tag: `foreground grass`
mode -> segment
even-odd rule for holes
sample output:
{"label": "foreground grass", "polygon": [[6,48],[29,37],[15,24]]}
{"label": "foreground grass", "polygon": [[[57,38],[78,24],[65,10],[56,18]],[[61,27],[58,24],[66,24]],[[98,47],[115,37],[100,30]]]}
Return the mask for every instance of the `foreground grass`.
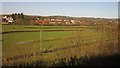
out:
{"label": "foreground grass", "polygon": [[[55,32],[42,32],[41,37],[42,39],[40,39],[40,33],[38,32],[27,32],[17,33],[3,34],[3,57],[7,57],[5,58],[9,57],[19,55],[31,53],[35,52],[39,52],[45,49],[46,49],[50,48],[48,47],[51,46],[50,49],[59,48],[69,46],[80,44],[89,42],[96,41],[100,38],[102,38],[107,39],[106,34],[101,32],[97,32],[90,30],[89,31],[85,31],[79,32],[75,31]],[[45,42],[44,41],[44,40],[50,40]],[[44,42],[40,42],[40,40],[41,40]],[[32,41],[36,41],[37,42],[32,42]],[[22,42],[26,42],[27,43],[22,43]]]}
{"label": "foreground grass", "polygon": [[[34,55],[36,53],[41,52],[45,50],[53,50],[57,48],[63,48],[67,47],[76,46],[74,47],[63,50],[58,50],[54,52],[50,53],[45,53],[41,56],[42,55],[38,55],[30,57],[22,58],[18,60],[15,60],[4,62],[3,61],[4,65],[8,66],[17,65],[15,66],[24,65],[33,66],[34,62],[36,65],[41,63],[42,65],[42,62],[48,65],[44,65],[47,66],[51,65],[54,66],[58,66],[58,65],[62,66],[62,62],[67,65],[71,64],[73,58],[74,59],[78,59],[82,58],[85,60],[89,60],[87,59],[95,56],[99,57],[102,57],[117,54],[118,52],[118,43],[117,36],[116,34],[112,32],[102,31],[95,29],[90,29],[93,27],[82,27],[74,26],[76,27],[70,26],[72,27],[59,26],[61,27],[57,26],[53,27],[54,26],[47,27],[49,26],[44,26],[46,27],[42,27],[42,29],[43,30],[55,30],[59,29],[70,30],[84,30],[82,31],[65,31],[43,32],[42,33],[38,32],[25,32],[13,33],[9,33],[3,34],[3,46],[2,44],[3,52],[2,50],[3,54],[2,55],[3,59],[10,58],[16,56],[30,54]],[[11,31],[15,30],[37,30],[41,29],[41,28],[40,26],[18,26],[7,25],[3,26],[3,32]],[[56,59],[57,61],[59,63],[56,63]],[[40,43],[40,38],[41,38],[41,42]],[[77,61],[78,65],[80,64]],[[76,60],[75,60],[75,64],[76,64]],[[84,62],[80,60],[79,60],[81,62]],[[88,43],[90,44],[85,44]],[[41,34],[41,37],[40,36]],[[106,41],[107,40],[109,41]],[[23,43],[24,42],[26,43]],[[68,63],[69,62],[71,63]],[[52,65],[53,64],[55,65]]]}
{"label": "foreground grass", "polygon": [[47,66],[48,62],[40,61],[33,62],[29,63],[22,63],[16,64],[16,63],[11,66],[7,66],[5,65],[1,67],[3,68],[10,68],[10,67],[14,68],[18,67],[16,68],[30,68],[28,67],[36,68],[40,67],[45,68],[43,67],[47,68],[46,67],[52,68],[56,68],[57,66],[57,68],[66,67],[88,67],[86,68],[91,67],[89,68],[94,67],[92,68],[99,67],[119,67],[120,65],[119,66],[120,60],[120,55],[116,54],[117,55],[103,56],[95,56],[89,57],[91,58],[85,57],[77,58],[76,56],[72,57],[71,56],[69,60],[66,58],[62,58],[58,60],[60,61],[56,62],[57,61],[52,62],[52,65],[51,66]]}

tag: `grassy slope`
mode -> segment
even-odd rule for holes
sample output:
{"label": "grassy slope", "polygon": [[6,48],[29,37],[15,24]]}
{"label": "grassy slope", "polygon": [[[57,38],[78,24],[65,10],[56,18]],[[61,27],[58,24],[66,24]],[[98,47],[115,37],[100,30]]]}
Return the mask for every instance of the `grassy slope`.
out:
{"label": "grassy slope", "polygon": [[[58,48],[63,47],[75,45],[79,44],[79,45],[83,43],[102,40],[103,42],[106,38],[107,39],[111,38],[106,36],[108,36],[106,32],[100,31],[96,31],[95,29],[91,29],[83,27],[84,28],[68,27],[62,27],[64,26],[58,27],[59,26],[55,27],[51,26],[51,27],[46,26],[41,28],[46,29],[81,29],[85,31],[68,31],[64,32],[66,31],[60,32],[42,32],[42,40],[50,39],[52,38],[56,39],[56,38],[61,40],[48,41],[44,42],[41,43],[42,45],[40,50],[40,42],[38,42],[27,44],[17,44],[15,43],[22,42],[31,42],[33,40],[39,40],[40,36],[40,33],[38,32],[29,32],[17,33],[3,34],[3,57],[8,57],[15,56],[23,54],[33,53],[34,52],[38,52],[44,50],[44,47],[46,50],[49,46],[53,45],[52,46],[50,49]],[[3,33],[4,31],[19,30],[34,29],[38,29],[41,27],[39,26],[16,26],[8,25],[4,25],[3,28]],[[48,59],[49,61],[48,56],[50,57],[51,56],[51,59],[54,59],[54,56],[51,55],[55,55],[57,54],[55,53],[51,54],[43,55],[44,59]],[[84,47],[80,48],[81,50],[82,48],[83,52],[82,54],[87,51],[83,50],[87,47],[82,46]],[[74,38],[69,38],[71,37],[76,37]],[[91,47],[90,45],[90,50],[93,46]],[[97,45],[99,44],[95,44],[93,45]],[[27,58],[26,61],[28,61]],[[90,28],[92,28],[91,26]],[[38,59],[37,57],[36,59]],[[31,28],[28,28],[29,27]],[[69,39],[66,39],[67,38]],[[89,49],[88,50],[89,52]]]}

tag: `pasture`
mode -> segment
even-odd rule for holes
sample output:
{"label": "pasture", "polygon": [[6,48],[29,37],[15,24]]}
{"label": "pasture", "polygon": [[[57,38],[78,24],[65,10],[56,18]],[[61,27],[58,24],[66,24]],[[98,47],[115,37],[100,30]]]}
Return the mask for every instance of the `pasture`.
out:
{"label": "pasture", "polygon": [[117,44],[118,42],[117,37],[117,33],[114,33],[114,31],[108,31],[110,32],[100,30],[99,28],[92,26],[33,26],[15,25],[2,25],[2,51],[3,65],[6,64],[8,65],[13,63],[30,62],[38,60],[45,61],[54,61],[60,59],[58,58],[68,57],[68,58],[72,56],[77,55],[77,57],[87,56],[100,55],[111,55],[117,53],[117,48],[118,48]]}

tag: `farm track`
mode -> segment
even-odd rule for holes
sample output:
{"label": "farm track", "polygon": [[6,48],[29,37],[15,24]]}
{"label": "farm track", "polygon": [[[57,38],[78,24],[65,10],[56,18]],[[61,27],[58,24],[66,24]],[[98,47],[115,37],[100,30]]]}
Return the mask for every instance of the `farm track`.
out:
{"label": "farm track", "polygon": [[[20,30],[18,31],[8,31],[0,33],[0,34],[4,34],[13,33],[26,32],[41,32],[39,31],[41,30]],[[63,30],[65,29],[61,30],[62,29],[58,30],[42,30],[41,31],[45,32],[48,32],[51,31],[49,32],[53,31],[51,32],[58,31],[86,31],[84,30]]]}
{"label": "farm track", "polygon": [[[62,38],[53,38],[42,40],[41,42],[53,41],[66,39],[78,38],[80,37],[66,37]],[[39,42],[41,41],[39,40],[31,40],[33,41],[25,42],[19,42],[15,44],[21,44],[21,45],[34,43]],[[88,37],[90,36],[86,36],[84,37]]]}
{"label": "farm track", "polygon": [[[78,38],[82,38],[80,37],[63,37],[61,38],[53,38],[45,39],[40,42],[43,42],[53,41],[60,40],[69,39]],[[41,41],[39,40],[30,40],[32,41],[21,42],[15,43],[17,44],[24,45],[25,44],[29,44],[39,42]],[[91,37],[89,36],[83,36],[87,38],[87,37]]]}
{"label": "farm track", "polygon": [[[61,50],[66,50],[66,49],[80,47],[82,45],[87,45],[96,43],[100,43],[100,41],[92,41],[94,42],[90,42],[84,43],[80,45],[74,45],[66,47],[53,49],[54,50],[45,50],[40,52],[27,54],[23,55],[17,56],[12,57],[3,59],[2,62],[5,63],[3,62],[8,62],[21,59],[26,58],[38,56],[41,56],[45,54],[55,52]],[[116,38],[111,38],[113,39],[108,39],[104,41],[109,41],[116,40]]]}

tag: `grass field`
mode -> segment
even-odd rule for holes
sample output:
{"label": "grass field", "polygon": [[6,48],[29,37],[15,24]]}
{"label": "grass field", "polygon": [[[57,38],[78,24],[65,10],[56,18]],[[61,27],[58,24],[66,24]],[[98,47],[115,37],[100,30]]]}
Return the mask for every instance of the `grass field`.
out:
{"label": "grass field", "polygon": [[[3,31],[2,38],[2,50],[3,64],[14,63],[27,62],[31,62],[36,60],[49,61],[53,61],[62,57],[69,57],[74,55],[75,54],[80,57],[80,56],[84,56],[101,55],[108,55],[113,54],[117,52],[117,46],[116,46],[118,42],[117,39],[117,34],[111,31],[111,33],[109,32],[100,30],[95,27],[91,26],[26,26],[8,25],[3,25],[2,28],[2,33]],[[26,57],[28,58],[23,57],[19,59],[14,60],[14,57],[23,55],[27,55],[29,54],[34,54],[37,56],[32,56]],[[43,51],[45,51],[46,50],[52,50],[55,52],[46,53],[43,55],[41,56],[36,54]],[[8,62],[6,59],[9,58],[7,59],[11,58],[12,56],[13,58],[12,60]],[[11,31],[21,31],[19,32],[10,32]],[[28,32],[27,32],[28,30],[33,30]],[[11,33],[3,33],[5,32],[9,32]],[[73,46],[78,46],[76,47],[71,47]],[[49,58],[50,56],[51,58],[51,59]],[[55,50],[56,48],[56,52]],[[35,31],[36,30],[38,31]],[[61,30],[63,31],[60,31]],[[64,49],[65,48],[67,49]]]}

